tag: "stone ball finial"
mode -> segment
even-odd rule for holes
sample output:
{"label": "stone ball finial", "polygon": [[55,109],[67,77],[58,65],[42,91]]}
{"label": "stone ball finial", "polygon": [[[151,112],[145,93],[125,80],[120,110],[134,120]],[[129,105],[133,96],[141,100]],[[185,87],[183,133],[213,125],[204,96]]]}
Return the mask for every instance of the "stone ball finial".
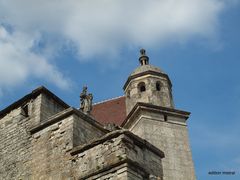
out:
{"label": "stone ball finial", "polygon": [[140,52],[141,56],[145,56],[146,54],[146,50],[145,49],[141,49]]}

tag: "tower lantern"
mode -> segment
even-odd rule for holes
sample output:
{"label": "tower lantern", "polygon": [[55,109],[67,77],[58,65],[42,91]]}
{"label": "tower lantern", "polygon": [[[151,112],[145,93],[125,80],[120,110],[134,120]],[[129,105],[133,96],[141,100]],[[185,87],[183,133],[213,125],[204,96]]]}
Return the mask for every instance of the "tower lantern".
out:
{"label": "tower lantern", "polygon": [[139,57],[139,61],[142,66],[144,65],[148,65],[149,63],[149,58],[150,57],[146,56],[146,52],[145,49],[141,49],[140,52],[141,56]]}
{"label": "tower lantern", "polygon": [[159,68],[149,64],[149,58],[146,54],[146,50],[142,49],[140,51],[139,63],[140,61],[140,66],[135,69],[130,75],[127,80],[123,88],[125,92],[126,98],[126,110],[128,114],[136,104],[136,103],[140,102],[147,103],[160,106],[173,108],[174,106],[172,96],[172,89],[171,91],[172,86],[171,82],[167,74],[166,74]]}

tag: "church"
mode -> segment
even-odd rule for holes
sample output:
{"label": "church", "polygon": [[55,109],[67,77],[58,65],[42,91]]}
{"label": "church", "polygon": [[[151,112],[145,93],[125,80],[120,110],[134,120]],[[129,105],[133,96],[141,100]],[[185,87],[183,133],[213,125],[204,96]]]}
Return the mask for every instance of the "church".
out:
{"label": "church", "polygon": [[71,107],[52,92],[43,86],[39,87],[7,107],[0,111],[0,180],[76,180],[80,179],[97,180],[196,180],[188,134],[187,123],[190,113],[183,110],[175,109],[172,93],[172,86],[170,78],[165,72],[149,63],[149,58],[144,49],[140,49],[139,66],[127,78],[123,87],[124,95],[119,97],[93,104],[93,95],[87,91],[87,87],[83,87],[80,97],[80,108]]}

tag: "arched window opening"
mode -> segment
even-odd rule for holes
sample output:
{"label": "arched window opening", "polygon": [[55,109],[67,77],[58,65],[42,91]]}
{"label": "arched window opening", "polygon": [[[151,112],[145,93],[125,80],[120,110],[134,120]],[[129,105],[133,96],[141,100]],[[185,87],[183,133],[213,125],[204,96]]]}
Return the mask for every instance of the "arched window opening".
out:
{"label": "arched window opening", "polygon": [[139,83],[138,88],[140,92],[142,92],[146,91],[145,83],[144,82],[140,82],[142,83]]}
{"label": "arched window opening", "polygon": [[160,91],[161,88],[160,83],[161,82],[157,82],[156,85],[156,90],[159,91]]}
{"label": "arched window opening", "polygon": [[140,91],[142,92],[147,90],[146,89],[144,85],[140,87]]}

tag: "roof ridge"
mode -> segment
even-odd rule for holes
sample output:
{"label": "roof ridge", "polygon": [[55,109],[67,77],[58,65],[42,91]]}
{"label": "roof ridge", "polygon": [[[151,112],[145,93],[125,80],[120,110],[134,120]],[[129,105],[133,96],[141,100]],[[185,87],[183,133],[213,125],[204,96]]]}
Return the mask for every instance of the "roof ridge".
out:
{"label": "roof ridge", "polygon": [[123,96],[124,98],[124,95],[120,95],[122,96],[119,96],[112,98],[100,101],[93,104],[94,105],[96,105],[101,104],[106,102],[111,101],[122,98]]}

